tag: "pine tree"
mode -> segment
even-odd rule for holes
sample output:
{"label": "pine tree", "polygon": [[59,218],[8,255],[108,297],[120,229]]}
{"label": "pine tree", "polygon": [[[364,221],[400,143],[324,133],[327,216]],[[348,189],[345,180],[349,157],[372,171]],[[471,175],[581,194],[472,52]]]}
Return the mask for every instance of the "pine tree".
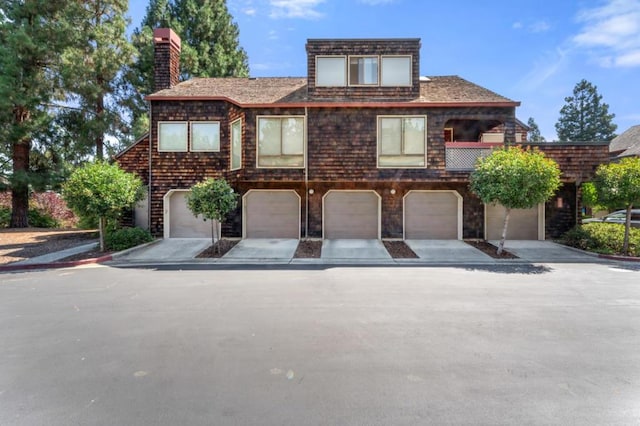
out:
{"label": "pine tree", "polygon": [[225,0],[150,0],[140,27],[135,29],[132,36],[132,42],[136,49],[137,55],[135,63],[127,70],[126,77],[131,93],[129,97],[128,106],[132,116],[133,128],[138,130],[135,136],[140,136],[139,130],[148,129],[148,109],[143,97],[154,92],[153,49],[153,29],[163,27],[172,28],[181,38],[181,80],[193,77],[244,77],[249,75],[247,53],[238,45],[239,30],[228,11]]}
{"label": "pine tree", "polygon": [[535,121],[533,117],[530,117],[527,122],[527,126],[529,127],[528,137],[528,141],[531,142],[546,142],[546,140],[541,134],[539,127]]}
{"label": "pine tree", "polygon": [[560,117],[555,126],[560,141],[611,141],[615,136],[616,125],[612,121],[616,114],[609,114],[609,105],[602,102],[602,96],[598,92],[596,86],[583,79],[574,87],[573,95],[565,98],[566,103],[560,111]]}
{"label": "pine tree", "polygon": [[64,56],[63,80],[69,92],[69,102],[79,105],[78,109],[65,111],[68,129],[80,146],[84,145],[94,147],[97,159],[102,159],[104,154],[105,137],[109,135],[117,138],[124,126],[121,116],[118,98],[120,71],[133,60],[133,49],[126,36],[128,21],[125,17],[128,7],[128,0],[86,0],[78,11],[78,17],[81,21],[81,26],[74,31],[75,36],[74,45],[65,51]]}
{"label": "pine tree", "polygon": [[75,25],[72,19],[74,15],[70,9],[75,4],[66,0],[26,0],[22,1],[0,0],[0,9],[4,18],[0,21],[0,141],[3,145],[2,152],[11,157],[12,166],[10,184],[12,191],[12,211],[10,227],[19,228],[28,226],[27,211],[31,176],[30,158],[34,140],[45,131],[50,121],[49,106],[58,91],[56,75],[59,68],[61,53],[67,44],[69,35],[73,33]]}

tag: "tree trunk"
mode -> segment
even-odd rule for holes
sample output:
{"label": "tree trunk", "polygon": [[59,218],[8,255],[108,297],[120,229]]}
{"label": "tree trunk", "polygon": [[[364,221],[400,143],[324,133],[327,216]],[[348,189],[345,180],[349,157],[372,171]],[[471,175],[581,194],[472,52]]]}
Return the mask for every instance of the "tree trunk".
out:
{"label": "tree trunk", "polygon": [[100,250],[102,253],[105,249],[104,237],[105,235],[105,218],[100,216],[99,221],[99,240]]}
{"label": "tree trunk", "polygon": [[623,248],[623,254],[627,256],[630,256],[629,249],[630,225],[632,204],[626,207],[625,231],[624,233]]}
{"label": "tree trunk", "polygon": [[504,224],[500,242],[497,251],[497,255],[501,255],[503,251],[507,233],[508,224],[510,216],[510,210],[512,209],[505,207],[505,213]]}
{"label": "tree trunk", "polygon": [[[96,157],[99,161],[103,161],[104,141],[104,136],[101,131],[96,137],[95,141],[96,151]],[[104,100],[102,95],[100,95],[97,100],[96,107],[96,119],[98,123],[102,124],[102,117],[104,113]]]}
{"label": "tree trunk", "polygon": [[[10,228],[24,228],[28,227],[28,215],[29,187],[27,177],[29,170],[29,155],[31,147],[31,142],[28,135],[13,144],[12,160],[13,164],[12,201],[12,210],[10,224]],[[21,107],[14,109],[14,122],[19,125],[26,122],[29,118],[29,112]]]}

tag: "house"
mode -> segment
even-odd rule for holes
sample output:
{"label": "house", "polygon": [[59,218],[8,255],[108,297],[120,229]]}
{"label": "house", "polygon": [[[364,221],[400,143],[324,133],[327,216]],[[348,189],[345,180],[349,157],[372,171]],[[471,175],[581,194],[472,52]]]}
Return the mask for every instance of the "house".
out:
{"label": "house", "polygon": [[539,148],[561,165],[563,185],[554,199],[533,209],[513,213],[509,239],[541,239],[558,236],[576,223],[580,207],[579,185],[591,177],[597,165],[608,160],[608,146],[600,143],[569,143],[537,144],[525,143],[527,129],[516,117],[516,102],[457,76],[421,76],[419,68],[421,43],[419,39],[309,39],[306,45],[308,74],[300,78],[196,78],[179,83],[180,38],[168,28],[154,31],[156,92],[147,97],[150,104],[150,133],[115,158],[124,169],[140,174],[148,188],[147,203],[137,209],[136,220],[158,237],[201,237],[209,234],[210,227],[187,210],[185,196],[192,185],[207,178],[225,178],[241,196],[238,209],[222,227],[223,235],[247,238],[309,238],[428,239],[499,238],[502,222],[502,208],[484,205],[468,190],[469,177],[477,158],[504,144],[523,144]]}
{"label": "house", "polygon": [[635,125],[613,139],[610,143],[609,148],[611,160],[618,160],[625,157],[640,156],[640,125]]}

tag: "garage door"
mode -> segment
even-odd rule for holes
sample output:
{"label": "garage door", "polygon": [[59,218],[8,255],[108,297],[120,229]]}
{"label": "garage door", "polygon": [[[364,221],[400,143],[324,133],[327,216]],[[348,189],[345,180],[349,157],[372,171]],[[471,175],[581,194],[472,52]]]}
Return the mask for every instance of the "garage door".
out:
{"label": "garage door", "polygon": [[340,191],[332,190],[325,195],[323,201],[323,238],[328,239],[379,239],[380,216],[380,198],[375,191]]}
{"label": "garage door", "polygon": [[195,217],[192,212],[188,209],[186,201],[186,195],[190,192],[186,190],[175,190],[169,192],[165,197],[165,237],[172,238],[211,238],[211,222],[203,220],[202,216]]}
{"label": "garage door", "polygon": [[[533,240],[544,239],[544,232],[540,238],[539,233],[540,225],[543,220],[540,213],[541,206],[530,209],[515,209],[511,210],[507,233],[507,240]],[[499,205],[485,205],[485,222],[486,226],[485,233],[485,238],[489,240],[500,240],[504,222],[504,217],[505,211],[503,206]]]}
{"label": "garage door", "polygon": [[411,191],[404,197],[404,215],[405,239],[462,239],[462,223],[461,219],[462,203],[462,197],[455,191]]}
{"label": "garage door", "polygon": [[300,198],[294,190],[251,190],[243,196],[244,216],[244,223],[243,236],[247,238],[300,238]]}

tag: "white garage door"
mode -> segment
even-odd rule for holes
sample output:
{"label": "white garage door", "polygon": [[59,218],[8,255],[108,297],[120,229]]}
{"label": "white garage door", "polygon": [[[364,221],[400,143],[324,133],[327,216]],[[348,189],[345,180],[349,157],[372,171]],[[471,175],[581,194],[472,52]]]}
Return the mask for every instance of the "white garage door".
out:
{"label": "white garage door", "polygon": [[250,190],[243,196],[244,220],[243,219],[244,229],[243,238],[300,238],[300,197],[294,190]]}
{"label": "white garage door", "polygon": [[[511,210],[507,233],[507,240],[533,240],[544,239],[543,224],[543,205],[528,209],[513,209]],[[485,205],[485,238],[488,240],[499,240],[501,237],[504,221],[505,210],[503,206],[499,205]]]}
{"label": "white garage door", "polygon": [[404,204],[405,239],[462,239],[462,223],[461,219],[462,205],[462,197],[455,191],[411,191],[405,196]]}
{"label": "white garage door", "polygon": [[196,218],[188,208],[186,201],[186,195],[190,192],[186,190],[174,190],[165,195],[165,237],[172,238],[211,238],[211,224],[210,220],[204,221],[201,215]]}
{"label": "white garage door", "polygon": [[332,190],[325,195],[323,201],[323,238],[328,239],[380,239],[380,198],[375,191],[346,191]]}

